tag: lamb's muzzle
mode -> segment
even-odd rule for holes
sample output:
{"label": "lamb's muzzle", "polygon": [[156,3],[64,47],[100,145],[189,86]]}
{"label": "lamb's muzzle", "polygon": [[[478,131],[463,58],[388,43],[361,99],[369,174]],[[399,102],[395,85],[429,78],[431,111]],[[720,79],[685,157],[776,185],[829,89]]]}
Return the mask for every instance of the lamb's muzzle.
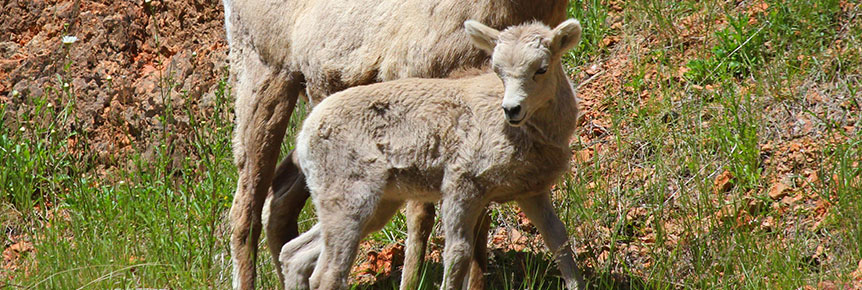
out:
{"label": "lamb's muzzle", "polygon": [[508,107],[504,104],[503,109],[505,113],[509,123],[510,124],[514,126],[520,125],[520,122],[524,119],[524,115],[522,114],[521,107],[520,105],[515,105]]}

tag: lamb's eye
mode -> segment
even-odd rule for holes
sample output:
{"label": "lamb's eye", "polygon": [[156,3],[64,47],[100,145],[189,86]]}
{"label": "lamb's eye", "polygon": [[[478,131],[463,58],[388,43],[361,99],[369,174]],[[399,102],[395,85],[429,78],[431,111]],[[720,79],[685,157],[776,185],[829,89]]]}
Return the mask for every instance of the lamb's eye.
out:
{"label": "lamb's eye", "polygon": [[547,68],[545,67],[541,67],[543,68],[539,68],[536,72],[536,75],[540,75],[545,73],[547,72]]}

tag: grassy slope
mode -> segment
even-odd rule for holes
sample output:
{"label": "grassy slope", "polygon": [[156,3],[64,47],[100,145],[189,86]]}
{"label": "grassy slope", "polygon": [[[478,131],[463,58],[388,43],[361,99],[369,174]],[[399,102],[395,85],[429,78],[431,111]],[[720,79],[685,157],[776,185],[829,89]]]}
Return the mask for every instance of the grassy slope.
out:
{"label": "grassy slope", "polygon": [[[661,288],[794,288],[859,282],[852,274],[862,258],[862,230],[860,224],[862,189],[860,97],[860,7],[837,1],[677,2],[646,0],[622,2],[574,1],[569,12],[585,25],[584,43],[566,62],[579,84],[585,115],[584,127],[571,145],[575,154],[572,171],[554,191],[559,213],[567,223],[582,265],[590,269],[591,282],[600,287]],[[32,241],[34,249],[1,274],[11,278],[8,285],[46,289],[164,287],[184,289],[229,287],[225,216],[236,179],[230,149],[231,121],[230,97],[221,89],[215,107],[201,112],[187,107],[166,110],[190,110],[191,148],[176,148],[168,131],[150,133],[164,144],[153,152],[141,152],[112,162],[125,168],[99,172],[94,164],[103,161],[82,159],[78,143],[87,140],[81,133],[58,130],[74,120],[65,117],[75,102],[52,106],[33,99],[31,116],[4,116],[0,129],[0,221],[6,229],[6,245]],[[535,242],[535,230],[522,222],[511,206],[494,205],[494,238],[490,283],[497,288],[561,288],[547,254]],[[404,221],[400,216],[364,248],[404,241]],[[259,257],[264,288],[276,285],[268,256]],[[439,264],[432,264],[426,275],[429,290],[440,277]],[[63,100],[73,100],[59,78],[57,88],[45,88]],[[378,284],[358,288],[389,288],[397,283],[383,278]],[[503,251],[505,244],[525,244],[522,252]],[[175,161],[172,152],[182,149],[191,157]],[[161,122],[174,122],[168,112]],[[523,232],[526,238],[513,237],[512,232]],[[161,86],[175,85],[166,77]],[[309,211],[304,225],[314,221]]]}

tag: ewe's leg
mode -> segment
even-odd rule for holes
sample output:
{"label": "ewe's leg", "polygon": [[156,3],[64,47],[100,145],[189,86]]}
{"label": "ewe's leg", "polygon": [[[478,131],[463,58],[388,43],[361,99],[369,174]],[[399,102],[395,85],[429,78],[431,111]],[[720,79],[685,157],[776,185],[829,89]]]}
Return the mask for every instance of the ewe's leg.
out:
{"label": "ewe's leg", "polygon": [[407,247],[405,255],[405,261],[402,272],[402,276],[400,290],[411,290],[416,289],[419,285],[419,280],[428,240],[432,230],[435,214],[434,204],[411,201],[407,203],[406,213],[408,236],[406,242]]}
{"label": "ewe's leg", "polygon": [[[238,56],[232,59],[240,60],[236,74],[236,132],[233,143],[235,159],[239,173],[237,188],[230,213],[231,237],[230,241],[233,264],[234,288],[254,289],[255,265],[258,239],[261,229],[261,211],[272,181],[275,163],[288,121],[297,99],[301,86],[302,76],[298,73],[284,74],[273,71],[252,55],[244,57]],[[244,52],[232,50],[231,54]]]}
{"label": "ewe's leg", "polygon": [[298,235],[298,217],[310,195],[306,186],[304,176],[292,160],[293,151],[277,167],[271,187],[272,191],[267,200],[267,204],[264,208],[264,212],[269,214],[264,216],[264,227],[266,234],[268,247],[271,253],[275,269],[279,276],[279,282],[287,278],[281,276],[283,269],[279,258],[283,246]]}
{"label": "ewe's leg", "polygon": [[551,250],[566,283],[567,289],[584,289],[585,285],[582,274],[576,264],[573,255],[571,248],[568,244],[567,233],[562,221],[556,215],[548,193],[535,195],[531,197],[517,200],[517,202],[525,214],[533,223],[537,228],[545,241],[547,247]]}
{"label": "ewe's leg", "polygon": [[475,227],[475,238],[474,247],[470,270],[468,289],[475,290],[480,290],[485,289],[484,284],[484,275],[487,270],[488,261],[487,252],[487,241],[488,233],[491,221],[487,208],[483,208],[482,213],[479,218]]}
{"label": "ewe's leg", "polygon": [[443,256],[444,264],[444,273],[441,289],[458,289],[463,286],[464,278],[469,270],[469,265],[474,248],[473,244],[475,240],[474,227],[479,216],[486,203],[476,198],[467,198],[468,193],[463,194],[459,193],[452,193],[444,197],[441,207],[441,215],[444,232],[446,238]]}
{"label": "ewe's leg", "polygon": [[373,215],[368,221],[364,227],[362,235],[363,238],[369,234],[380,230],[386,225],[397,212],[403,204],[403,201],[384,200],[379,203],[376,210]]}

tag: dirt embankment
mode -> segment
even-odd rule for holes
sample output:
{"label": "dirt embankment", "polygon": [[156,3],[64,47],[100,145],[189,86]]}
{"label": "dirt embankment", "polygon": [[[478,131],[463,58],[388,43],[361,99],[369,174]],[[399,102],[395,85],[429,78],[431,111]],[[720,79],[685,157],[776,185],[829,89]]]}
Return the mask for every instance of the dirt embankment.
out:
{"label": "dirt embankment", "polygon": [[[227,49],[224,35],[222,7],[220,1],[210,0],[170,1],[143,1],[34,0],[30,1],[10,0],[2,4],[0,16],[0,102],[7,104],[7,118],[22,120],[33,115],[34,101],[45,97],[56,109],[73,102],[77,120],[61,125],[65,129],[85,134],[88,150],[82,151],[105,156],[130,152],[134,149],[145,151],[153,142],[148,141],[149,132],[168,130],[177,136],[183,136],[188,119],[184,110],[173,110],[174,121],[166,127],[159,122],[169,105],[178,108],[205,109],[212,105],[216,84],[225,77],[225,60]],[[101,158],[101,166],[110,166],[110,158]]]}

